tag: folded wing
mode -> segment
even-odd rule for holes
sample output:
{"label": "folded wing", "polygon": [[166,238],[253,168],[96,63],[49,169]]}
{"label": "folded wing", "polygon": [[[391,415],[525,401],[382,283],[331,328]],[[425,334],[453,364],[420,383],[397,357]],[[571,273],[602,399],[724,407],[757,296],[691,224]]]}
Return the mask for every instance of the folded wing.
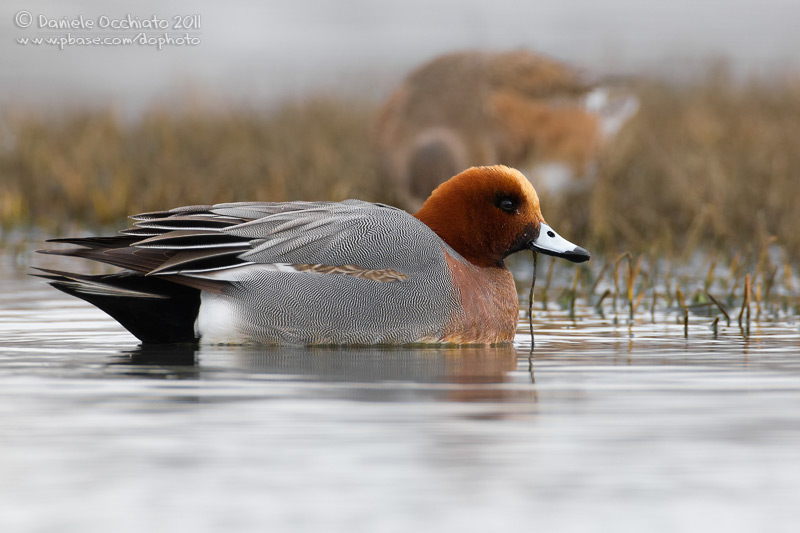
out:
{"label": "folded wing", "polygon": [[50,242],[76,244],[82,247],[65,250],[46,250],[45,253],[83,257],[114,265],[150,276],[169,276],[170,281],[217,293],[225,283],[236,279],[242,271],[263,268],[275,270],[347,275],[380,281],[401,281],[424,272],[443,260],[443,241],[425,225],[404,211],[380,204],[349,200],[344,202],[296,202],[278,203],[250,202],[182,207],[168,211],[146,213],[132,217],[136,223],[117,237],[56,239]]}

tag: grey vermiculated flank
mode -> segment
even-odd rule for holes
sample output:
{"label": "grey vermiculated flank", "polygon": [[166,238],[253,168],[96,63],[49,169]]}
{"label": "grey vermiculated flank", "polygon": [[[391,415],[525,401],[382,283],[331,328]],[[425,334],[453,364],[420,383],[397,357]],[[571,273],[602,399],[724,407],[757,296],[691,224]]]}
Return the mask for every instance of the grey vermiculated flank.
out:
{"label": "grey vermiculated flank", "polygon": [[[319,343],[392,343],[413,342],[437,337],[458,308],[459,300],[446,265],[445,252],[460,261],[465,261],[423,223],[403,211],[378,204],[349,200],[345,202],[238,203],[196,207],[195,214],[208,213],[247,221],[219,230],[223,233],[249,241],[251,248],[238,255],[240,259],[256,264],[242,268],[240,277],[226,286],[221,294],[207,294],[203,297],[225,299],[235,311],[235,319],[245,340],[260,342]],[[384,282],[344,275],[277,271],[257,268],[257,264],[279,264],[357,265],[367,269],[393,269],[409,276],[401,281]],[[182,216],[193,211],[183,209]]]}

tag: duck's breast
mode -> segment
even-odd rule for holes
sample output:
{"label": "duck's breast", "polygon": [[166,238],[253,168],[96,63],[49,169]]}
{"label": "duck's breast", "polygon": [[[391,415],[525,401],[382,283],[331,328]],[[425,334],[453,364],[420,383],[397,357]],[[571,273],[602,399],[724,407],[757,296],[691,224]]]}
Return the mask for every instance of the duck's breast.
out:
{"label": "duck's breast", "polygon": [[499,343],[512,341],[515,335],[519,312],[519,304],[512,273],[504,267],[478,267],[457,256],[446,254],[447,267],[452,277],[458,300],[458,304],[443,334],[443,341],[459,343]]}

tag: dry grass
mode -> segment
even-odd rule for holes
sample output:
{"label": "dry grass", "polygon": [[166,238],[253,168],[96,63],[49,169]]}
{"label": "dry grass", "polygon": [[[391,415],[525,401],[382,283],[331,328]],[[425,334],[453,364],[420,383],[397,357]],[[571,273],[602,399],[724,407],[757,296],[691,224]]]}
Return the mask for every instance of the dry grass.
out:
{"label": "dry grass", "polygon": [[771,235],[777,237],[777,243],[787,249],[795,261],[800,255],[800,210],[797,206],[800,190],[800,80],[735,84],[720,70],[700,81],[682,86],[651,84],[640,88],[641,110],[602,159],[597,185],[590,195],[569,200],[575,204],[591,206],[585,217],[575,217],[575,206],[557,202],[554,208],[558,217],[572,223],[575,234],[602,249],[646,251],[656,245],[666,251],[691,252],[699,245],[728,249],[758,250]]}
{"label": "dry grass", "polygon": [[370,132],[373,108],[359,103],[326,99],[314,99],[300,103],[286,104],[271,112],[243,109],[209,112],[195,108],[177,111],[151,110],[135,123],[126,124],[110,111],[80,111],[55,117],[30,115],[6,117],[0,156],[0,224],[30,224],[58,231],[61,224],[77,219],[90,227],[121,222],[127,214],[182,205],[251,200],[329,199],[340,200],[353,196],[375,198],[377,187]]}
{"label": "dry grass", "polygon": [[[188,204],[241,200],[340,199],[355,197],[371,200],[390,200],[389,192],[381,189],[372,137],[376,104],[333,98],[316,98],[261,111],[242,109],[211,111],[197,106],[175,112],[155,108],[136,121],[127,124],[109,111],[74,111],[54,117],[6,112],[0,132],[0,227],[34,225],[55,233],[69,221],[78,220],[91,227],[119,223],[130,213]],[[640,87],[641,110],[600,162],[601,175],[592,193],[566,199],[543,199],[546,217],[564,234],[596,250],[680,254],[697,248],[737,250],[753,256],[772,235],[794,263],[800,256],[800,211],[795,204],[800,196],[800,80],[732,83],[721,69],[696,82],[679,85],[653,82]]]}

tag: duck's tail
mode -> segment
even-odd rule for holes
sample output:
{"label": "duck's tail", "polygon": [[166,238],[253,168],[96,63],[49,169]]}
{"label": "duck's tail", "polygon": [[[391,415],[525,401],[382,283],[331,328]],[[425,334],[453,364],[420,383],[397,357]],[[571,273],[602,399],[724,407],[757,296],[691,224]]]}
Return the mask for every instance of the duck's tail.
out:
{"label": "duck's tail", "polygon": [[82,299],[96,306],[116,320],[144,343],[166,343],[193,342],[197,340],[194,326],[200,306],[200,290],[198,289],[129,271],[105,275],[85,275],[49,269],[37,268],[40,273],[32,275],[48,279],[52,286],[68,294]]}

